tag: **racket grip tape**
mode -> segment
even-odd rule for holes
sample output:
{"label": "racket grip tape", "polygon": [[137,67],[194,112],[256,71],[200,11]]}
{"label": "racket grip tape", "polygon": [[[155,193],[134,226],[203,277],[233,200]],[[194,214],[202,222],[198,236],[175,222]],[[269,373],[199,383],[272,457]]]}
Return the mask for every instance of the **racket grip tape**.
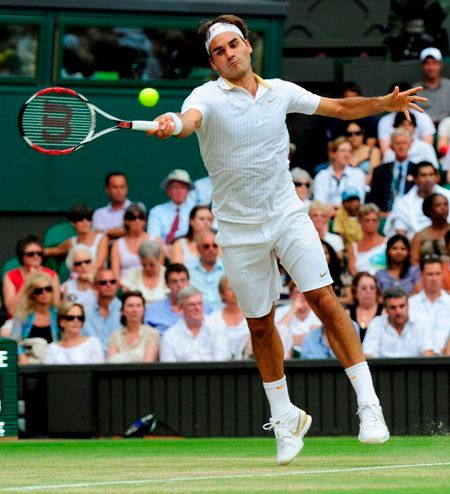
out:
{"label": "racket grip tape", "polygon": [[150,121],[134,120],[129,123],[131,123],[131,127],[129,127],[133,130],[142,131],[148,131],[156,129],[160,128],[159,127],[159,123],[155,121]]}

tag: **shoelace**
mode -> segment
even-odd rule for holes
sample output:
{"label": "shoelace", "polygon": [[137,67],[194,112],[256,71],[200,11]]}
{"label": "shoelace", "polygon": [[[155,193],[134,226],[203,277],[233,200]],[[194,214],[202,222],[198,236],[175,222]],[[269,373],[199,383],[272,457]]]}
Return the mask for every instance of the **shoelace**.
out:
{"label": "shoelace", "polygon": [[268,423],[264,424],[263,427],[264,430],[269,431],[274,430],[274,431],[276,438],[283,438],[287,436],[287,426],[279,421],[272,418],[270,418]]}
{"label": "shoelace", "polygon": [[377,427],[381,421],[379,417],[379,410],[377,406],[373,404],[366,403],[362,403],[359,407],[356,414],[360,416],[360,419],[364,419],[364,425],[370,427]]}

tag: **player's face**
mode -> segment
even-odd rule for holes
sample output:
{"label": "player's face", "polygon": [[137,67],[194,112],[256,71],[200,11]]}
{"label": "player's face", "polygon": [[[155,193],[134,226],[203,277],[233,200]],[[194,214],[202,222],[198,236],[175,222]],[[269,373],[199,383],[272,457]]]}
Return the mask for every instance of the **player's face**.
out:
{"label": "player's face", "polygon": [[173,180],[169,183],[167,187],[167,194],[172,201],[177,205],[182,204],[186,199],[189,192],[189,187],[186,183]]}
{"label": "player's face", "polygon": [[427,167],[422,167],[418,170],[418,174],[415,181],[420,190],[426,192],[430,192],[437,181],[437,175],[435,170],[433,166],[425,166]]}
{"label": "player's face", "polygon": [[422,283],[425,290],[428,291],[435,292],[441,290],[443,286],[443,269],[441,263],[433,263],[425,264],[421,275],[422,277]]}
{"label": "player's face", "polygon": [[110,177],[106,190],[107,193],[113,203],[122,203],[126,199],[128,191],[127,181],[124,176],[117,175]]}
{"label": "player's face", "polygon": [[388,253],[393,262],[399,263],[404,261],[408,256],[409,252],[403,241],[398,240],[389,249]]}
{"label": "player's face", "polygon": [[389,322],[395,326],[400,327],[407,323],[408,317],[408,304],[407,299],[403,297],[397,298],[391,298],[386,301],[385,308],[388,315]]}
{"label": "player's face", "polygon": [[391,147],[395,154],[397,159],[403,162],[407,157],[410,146],[410,142],[407,137],[402,135],[398,135],[393,137],[391,143]]}
{"label": "player's face", "polygon": [[440,76],[442,69],[442,62],[438,61],[431,57],[429,57],[425,59],[426,60],[422,63],[422,67],[425,77],[432,80],[437,78]]}
{"label": "player's face", "polygon": [[251,70],[251,57],[252,49],[248,40],[243,40],[240,36],[233,32],[225,32],[215,37],[210,44],[210,62],[213,69],[219,72],[221,76],[231,81],[240,79]]}
{"label": "player's face", "polygon": [[128,323],[135,323],[142,322],[144,313],[144,304],[141,298],[135,296],[131,296],[127,298],[122,309],[122,315],[124,315]]}
{"label": "player's face", "polygon": [[202,298],[200,294],[196,294],[189,297],[183,301],[182,307],[186,320],[190,322],[199,323],[203,321],[204,314],[204,310]]}

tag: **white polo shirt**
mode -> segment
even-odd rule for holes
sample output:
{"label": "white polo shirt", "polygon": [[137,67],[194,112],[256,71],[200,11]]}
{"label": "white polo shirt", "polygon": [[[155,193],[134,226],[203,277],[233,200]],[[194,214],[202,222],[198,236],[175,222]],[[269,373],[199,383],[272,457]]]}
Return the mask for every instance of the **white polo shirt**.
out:
{"label": "white polo shirt", "polygon": [[421,316],[410,317],[404,328],[400,335],[397,332],[389,323],[387,314],[374,318],[369,325],[363,343],[363,353],[375,358],[399,358],[416,357],[421,356],[422,352],[433,349],[433,338],[429,321]]}
{"label": "white polo shirt", "polygon": [[191,109],[196,109],[202,113],[202,126],[196,131],[199,142],[201,155],[213,184],[212,200],[214,213],[219,220],[240,223],[261,223],[280,214],[292,205],[299,208],[303,207],[302,203],[297,197],[288,166],[289,136],[285,121],[288,113],[314,114],[321,98],[292,83],[276,79],[265,81],[255,75],[258,84],[258,88],[255,99],[247,90],[236,86],[221,77],[215,81],[207,83],[195,89],[182,105],[182,114]]}
{"label": "white polo shirt", "polygon": [[190,362],[213,361],[225,361],[231,359],[228,340],[226,332],[223,327],[213,327],[204,321],[197,336],[195,338],[188,328],[182,316],[175,325],[167,329],[163,335],[160,342],[160,362]]}
{"label": "white polo shirt", "polygon": [[433,340],[433,351],[437,354],[441,354],[450,335],[450,296],[443,290],[441,290],[441,295],[433,302],[428,298],[423,290],[409,299],[409,313],[413,316],[420,315],[427,319],[432,330]]}
{"label": "white polo shirt", "polygon": [[341,177],[337,179],[333,168],[330,164],[328,167],[318,173],[314,180],[314,200],[318,200],[326,204],[341,205],[342,201],[342,193],[349,188],[354,187],[358,190],[362,205],[364,203],[366,184],[366,180],[364,172],[360,169],[347,165]]}

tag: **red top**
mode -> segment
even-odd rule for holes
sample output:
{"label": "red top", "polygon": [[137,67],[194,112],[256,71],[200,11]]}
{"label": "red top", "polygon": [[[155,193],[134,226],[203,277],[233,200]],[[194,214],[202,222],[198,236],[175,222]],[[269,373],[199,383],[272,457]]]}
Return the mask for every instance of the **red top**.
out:
{"label": "red top", "polygon": [[[24,279],[21,268],[16,268],[7,272],[7,276],[11,282],[12,282],[16,289],[18,292],[24,283]],[[47,274],[53,278],[58,275],[56,272],[46,267],[41,266],[40,270]]]}

